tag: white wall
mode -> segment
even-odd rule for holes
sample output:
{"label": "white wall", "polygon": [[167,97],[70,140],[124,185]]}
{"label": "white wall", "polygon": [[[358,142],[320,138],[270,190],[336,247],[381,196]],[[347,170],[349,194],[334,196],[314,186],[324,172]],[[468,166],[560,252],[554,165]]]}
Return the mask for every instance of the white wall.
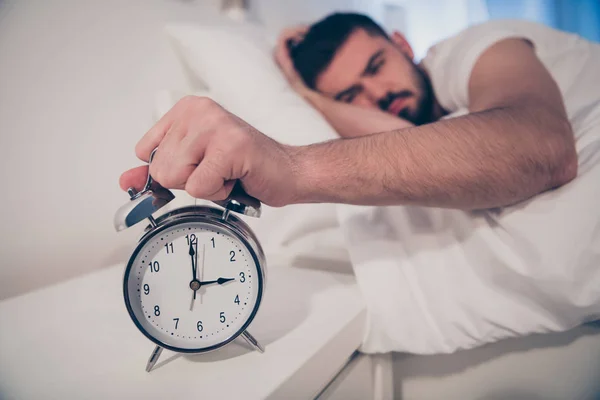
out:
{"label": "white wall", "polygon": [[137,164],[133,151],[135,143],[152,124],[154,92],[166,88],[183,89],[188,85],[161,34],[163,22],[174,20],[196,21],[216,15],[218,1],[132,0],[51,0],[4,0],[0,4],[0,181],[3,186],[0,232],[0,298],[98,268],[124,256],[136,237],[136,232],[115,233],[112,226],[113,213],[128,198],[118,187],[118,177],[122,171]]}
{"label": "white wall", "polygon": [[298,24],[309,24],[314,22],[335,11],[352,11],[365,13],[373,15],[380,9],[379,4],[379,0],[250,0],[250,14],[254,19],[260,21],[270,32],[278,32],[282,29],[288,26]]}
{"label": "white wall", "polygon": [[424,57],[429,47],[441,40],[457,33],[471,24],[484,21],[488,16],[484,0],[376,0],[380,7],[378,12],[381,17],[383,25],[389,30],[398,30],[405,34],[413,49],[417,60]]}

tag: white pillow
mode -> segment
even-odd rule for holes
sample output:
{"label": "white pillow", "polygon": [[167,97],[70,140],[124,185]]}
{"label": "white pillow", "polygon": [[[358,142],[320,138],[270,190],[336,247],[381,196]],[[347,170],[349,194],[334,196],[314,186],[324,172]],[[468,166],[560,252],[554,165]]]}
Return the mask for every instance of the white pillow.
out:
{"label": "white pillow", "polygon": [[235,27],[175,25],[168,25],[165,30],[176,51],[185,63],[185,69],[206,83],[212,95],[229,110],[276,140],[288,144],[308,144],[336,138],[337,134],[317,111],[311,107],[291,89],[273,59],[272,54],[273,49],[264,33],[259,27],[244,23]]}

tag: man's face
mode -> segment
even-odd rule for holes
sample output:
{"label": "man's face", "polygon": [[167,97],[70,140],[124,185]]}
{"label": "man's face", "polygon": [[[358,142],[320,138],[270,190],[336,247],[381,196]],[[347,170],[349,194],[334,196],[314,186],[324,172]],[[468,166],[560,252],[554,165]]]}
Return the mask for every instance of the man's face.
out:
{"label": "man's face", "polygon": [[375,107],[410,121],[418,125],[431,121],[433,94],[428,78],[412,61],[412,54],[399,44],[378,35],[372,35],[361,29],[356,29],[338,50],[329,66],[317,77],[316,90],[337,100],[365,107]]}

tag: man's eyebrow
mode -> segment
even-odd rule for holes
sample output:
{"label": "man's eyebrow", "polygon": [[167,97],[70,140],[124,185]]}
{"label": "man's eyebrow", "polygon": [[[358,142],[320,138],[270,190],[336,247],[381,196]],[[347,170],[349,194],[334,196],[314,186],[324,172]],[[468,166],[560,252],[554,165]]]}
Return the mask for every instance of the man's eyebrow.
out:
{"label": "man's eyebrow", "polygon": [[360,89],[359,87],[360,86],[355,84],[348,88],[340,92],[334,96],[334,99],[337,100],[341,100],[344,96],[352,94]]}
{"label": "man's eyebrow", "polygon": [[363,76],[369,73],[369,70],[372,69],[373,65],[373,64],[377,59],[377,58],[383,54],[384,51],[385,50],[381,49],[375,53],[370,57],[364,70],[361,75],[362,76]]}
{"label": "man's eyebrow", "polygon": [[[361,76],[365,76],[373,66],[372,64],[383,54],[384,50],[382,48],[376,52],[370,57],[364,70],[361,74]],[[334,100],[340,100],[347,95],[352,94],[360,89],[359,85],[356,84],[340,92],[334,96]]]}

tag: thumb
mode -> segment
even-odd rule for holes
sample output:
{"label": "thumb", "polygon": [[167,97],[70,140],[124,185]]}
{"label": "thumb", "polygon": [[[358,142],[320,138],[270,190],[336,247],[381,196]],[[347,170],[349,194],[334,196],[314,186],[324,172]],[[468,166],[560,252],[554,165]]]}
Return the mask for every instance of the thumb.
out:
{"label": "thumb", "polygon": [[136,191],[141,191],[144,187],[147,179],[148,171],[148,166],[146,165],[131,169],[125,172],[121,175],[119,180],[119,184],[122,190],[126,190],[132,186]]}

